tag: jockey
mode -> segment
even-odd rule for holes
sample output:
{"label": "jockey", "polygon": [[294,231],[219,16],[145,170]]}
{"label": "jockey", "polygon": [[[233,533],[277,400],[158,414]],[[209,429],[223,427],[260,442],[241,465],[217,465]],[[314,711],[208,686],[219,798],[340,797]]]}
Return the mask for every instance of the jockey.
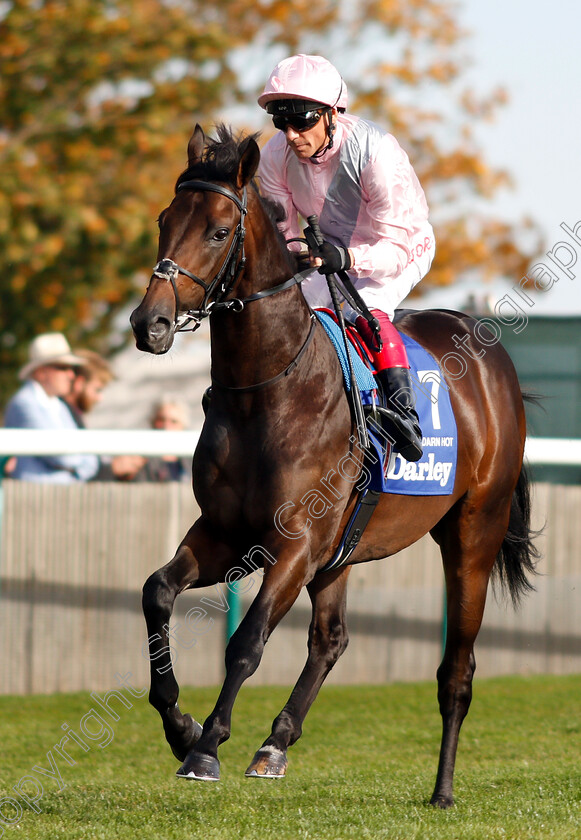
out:
{"label": "jockey", "polygon": [[[371,350],[378,375],[389,401],[387,419],[395,450],[410,462],[422,458],[422,436],[415,408],[407,355],[402,339],[392,322],[395,309],[430,268],[436,247],[424,193],[407,156],[394,137],[373,123],[345,113],[348,90],[337,69],[321,56],[298,55],[285,59],[275,67],[257,103],[269,113],[278,132],[262,149],[259,173],[262,192],[282,205],[287,217],[279,226],[286,239],[301,237],[298,215],[305,219],[316,213],[325,242],[311,264],[318,267],[302,285],[306,300],[313,307],[331,307],[331,300],[324,275],[345,270],[380,325],[382,347],[379,351],[370,327],[364,317],[356,317],[356,325]],[[347,316],[355,315],[347,307]]]}

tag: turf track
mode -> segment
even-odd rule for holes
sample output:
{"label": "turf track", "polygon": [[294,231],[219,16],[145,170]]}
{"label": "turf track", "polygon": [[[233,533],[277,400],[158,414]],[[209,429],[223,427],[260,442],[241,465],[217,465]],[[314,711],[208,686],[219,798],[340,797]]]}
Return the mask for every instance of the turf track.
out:
{"label": "turf track", "polygon": [[[164,741],[157,716],[144,699],[132,699],[132,708],[118,705],[119,717],[106,731],[95,717],[84,717],[92,711],[103,711],[88,694],[0,698],[2,725],[1,796],[15,800],[23,810],[4,800],[0,812],[4,820],[14,819],[12,826],[0,823],[5,838],[92,838],[184,840],[188,838],[275,840],[306,838],[388,838],[392,840],[548,840],[579,840],[581,836],[581,675],[553,678],[510,678],[476,681],[474,702],[462,733],[456,776],[456,807],[444,813],[427,805],[435,777],[440,728],[435,683],[323,689],[305,724],[303,738],[290,751],[289,775],[282,781],[245,780],[243,771],[289,692],[282,687],[243,689],[235,708],[232,739],[222,747],[222,781],[215,785],[175,780],[177,765]],[[75,765],[67,764],[54,750],[67,724],[79,733],[81,719],[95,736],[103,728],[100,739],[83,739],[90,747],[87,753],[69,741],[69,754]],[[201,717],[208,713],[217,695],[217,689],[183,689],[181,706]],[[34,785],[23,777],[39,778],[44,786],[34,812],[13,789],[13,785],[33,797]],[[49,750],[63,780],[32,770],[36,766],[51,772]]]}

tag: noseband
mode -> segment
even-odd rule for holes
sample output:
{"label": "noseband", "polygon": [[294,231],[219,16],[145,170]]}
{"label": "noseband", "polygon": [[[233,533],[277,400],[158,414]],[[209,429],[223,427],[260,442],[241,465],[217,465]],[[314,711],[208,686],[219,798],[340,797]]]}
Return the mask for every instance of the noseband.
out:
{"label": "noseband", "polygon": [[[161,259],[153,269],[153,276],[170,281],[174,293],[176,305],[174,331],[185,331],[192,320],[195,325],[189,329],[193,330],[198,328],[202,320],[218,308],[241,311],[245,303],[236,299],[226,301],[222,300],[234,286],[243,270],[246,262],[244,251],[244,241],[246,232],[244,222],[247,211],[247,191],[245,186],[241,199],[231,190],[213,183],[196,180],[189,180],[178,184],[177,192],[186,189],[216,192],[230,199],[240,209],[240,220],[232,238],[228,252],[220,269],[211,282],[207,283],[199,277],[168,258]],[[185,275],[203,288],[205,295],[200,309],[186,311],[180,315],[180,304],[176,281],[179,274]]]}

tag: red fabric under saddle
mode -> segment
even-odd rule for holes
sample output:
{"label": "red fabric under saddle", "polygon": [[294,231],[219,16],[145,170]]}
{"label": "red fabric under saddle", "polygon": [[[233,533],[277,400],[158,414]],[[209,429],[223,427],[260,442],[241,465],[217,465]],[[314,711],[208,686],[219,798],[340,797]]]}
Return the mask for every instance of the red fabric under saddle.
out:
{"label": "red fabric under saddle", "polygon": [[[359,315],[355,325],[346,324],[348,336],[353,347],[366,365],[375,375],[378,371],[395,367],[410,367],[405,346],[397,329],[385,313],[374,309],[372,313],[380,323],[382,344],[382,348],[379,352],[370,349],[374,339],[374,335],[365,318]],[[338,323],[337,316],[333,310],[322,307],[316,307],[330,316]]]}

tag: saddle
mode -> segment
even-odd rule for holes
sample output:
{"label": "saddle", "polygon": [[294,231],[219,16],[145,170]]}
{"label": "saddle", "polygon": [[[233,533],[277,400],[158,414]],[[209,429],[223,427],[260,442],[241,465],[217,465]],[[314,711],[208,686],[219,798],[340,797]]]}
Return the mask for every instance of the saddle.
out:
{"label": "saddle", "polygon": [[[407,495],[445,495],[453,493],[457,453],[457,431],[447,385],[437,362],[422,346],[402,332],[402,336],[411,366],[410,370],[423,437],[423,456],[418,462],[408,462],[393,450],[382,422],[381,411],[385,406],[388,395],[384,394],[380,383],[376,378],[372,359],[364,342],[353,326],[347,326],[351,362],[361,397],[369,442],[363,461],[362,472],[366,484],[360,491],[354,511],[344,531],[338,549],[323,570],[339,567],[346,564],[359,542],[380,498],[383,493]],[[315,312],[336,349],[343,372],[346,390],[350,390],[351,384],[344,340],[333,311],[318,308]]]}

